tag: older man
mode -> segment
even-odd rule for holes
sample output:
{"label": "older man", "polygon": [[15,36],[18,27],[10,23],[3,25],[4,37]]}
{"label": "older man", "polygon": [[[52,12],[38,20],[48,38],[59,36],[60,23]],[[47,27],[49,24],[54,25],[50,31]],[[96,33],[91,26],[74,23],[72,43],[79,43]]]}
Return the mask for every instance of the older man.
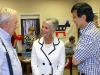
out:
{"label": "older man", "polygon": [[[11,37],[13,34],[16,28],[18,28],[18,24],[17,23],[18,19],[18,15],[16,11],[12,9],[8,8],[2,8],[0,11],[0,75],[12,75],[10,74],[11,72],[10,73],[11,69],[12,66],[12,71],[13,73],[11,74],[16,75],[22,75],[22,70],[20,62],[16,53],[16,52],[12,46],[11,41]],[[10,70],[9,67],[8,60],[6,54],[7,51],[8,52],[10,59],[11,63]]]}

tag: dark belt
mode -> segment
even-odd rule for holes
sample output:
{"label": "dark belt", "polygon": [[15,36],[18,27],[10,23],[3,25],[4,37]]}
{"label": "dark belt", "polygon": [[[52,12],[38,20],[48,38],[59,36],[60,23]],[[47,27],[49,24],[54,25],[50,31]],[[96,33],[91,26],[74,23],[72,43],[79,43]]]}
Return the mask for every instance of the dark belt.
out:
{"label": "dark belt", "polygon": [[86,75],[84,73],[78,72],[78,75]]}

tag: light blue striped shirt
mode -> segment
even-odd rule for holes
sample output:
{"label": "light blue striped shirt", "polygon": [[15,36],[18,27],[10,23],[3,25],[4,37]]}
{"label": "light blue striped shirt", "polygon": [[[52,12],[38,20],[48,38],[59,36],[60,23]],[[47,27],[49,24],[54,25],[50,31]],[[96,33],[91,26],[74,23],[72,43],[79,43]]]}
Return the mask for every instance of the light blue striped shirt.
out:
{"label": "light blue striped shirt", "polygon": [[77,45],[75,51],[75,53],[74,54],[76,59],[80,62],[81,62],[78,66],[79,71],[86,74],[87,75],[100,75],[100,32],[92,22],[90,22],[84,29],[80,30],[80,34],[81,34]]}
{"label": "light blue striped shirt", "polygon": [[14,75],[22,75],[22,70],[21,65],[16,52],[12,46],[11,41],[11,34],[10,36],[7,32],[0,28],[0,75],[10,75],[9,71],[8,64],[6,57],[6,51],[3,45],[2,46],[1,38],[4,43],[8,51],[9,55],[11,59],[12,68],[13,68]]}

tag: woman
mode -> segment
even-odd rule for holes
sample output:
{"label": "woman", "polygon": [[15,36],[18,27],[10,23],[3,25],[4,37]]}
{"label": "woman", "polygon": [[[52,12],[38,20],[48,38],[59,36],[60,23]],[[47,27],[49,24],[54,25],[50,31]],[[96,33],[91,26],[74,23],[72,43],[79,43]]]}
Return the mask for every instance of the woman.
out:
{"label": "woman", "polygon": [[24,41],[26,45],[25,49],[26,47],[26,52],[32,51],[32,45],[35,40],[36,40],[36,35],[35,37],[34,32],[35,30],[33,26],[30,26],[28,29],[28,34],[24,36]]}
{"label": "woman", "polygon": [[65,50],[63,42],[58,39],[53,35],[56,30],[56,29],[59,24],[58,20],[54,18],[48,18],[43,21],[42,30],[42,36],[44,36],[34,42],[32,50],[31,61],[33,75],[62,75],[63,73],[63,71],[65,63]]}

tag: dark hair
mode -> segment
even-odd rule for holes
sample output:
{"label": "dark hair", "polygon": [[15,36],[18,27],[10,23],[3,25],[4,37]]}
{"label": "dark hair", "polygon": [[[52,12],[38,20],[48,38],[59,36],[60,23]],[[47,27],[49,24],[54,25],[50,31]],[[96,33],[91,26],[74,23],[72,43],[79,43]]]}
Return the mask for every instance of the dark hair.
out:
{"label": "dark hair", "polygon": [[71,41],[75,39],[75,37],[74,36],[70,36],[69,39],[69,41]]}
{"label": "dark hair", "polygon": [[80,17],[83,15],[86,15],[86,21],[88,22],[93,21],[94,16],[92,8],[89,4],[82,2],[76,4],[72,7],[71,12],[71,13],[75,10],[77,10],[77,14],[79,18]]}

